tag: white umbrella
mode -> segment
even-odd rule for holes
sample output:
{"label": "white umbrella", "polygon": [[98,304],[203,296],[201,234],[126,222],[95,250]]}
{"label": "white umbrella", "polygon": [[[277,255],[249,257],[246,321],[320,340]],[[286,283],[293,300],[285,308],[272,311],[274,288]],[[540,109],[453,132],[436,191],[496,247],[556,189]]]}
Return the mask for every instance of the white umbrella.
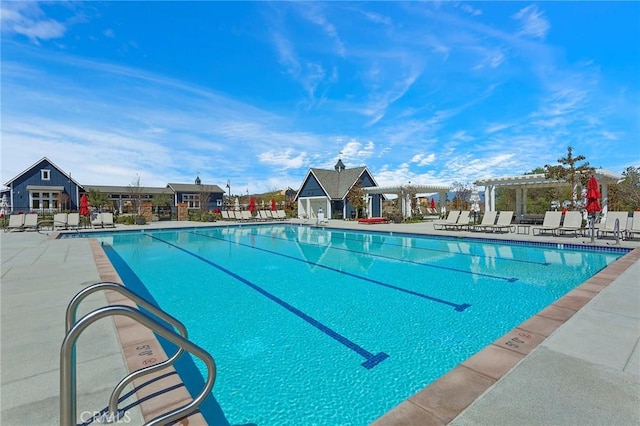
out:
{"label": "white umbrella", "polygon": [[7,213],[8,201],[5,193],[2,197],[2,198],[0,201],[0,215],[5,216]]}
{"label": "white umbrella", "polygon": [[240,210],[239,200],[237,196],[235,199],[235,210],[238,211]]}

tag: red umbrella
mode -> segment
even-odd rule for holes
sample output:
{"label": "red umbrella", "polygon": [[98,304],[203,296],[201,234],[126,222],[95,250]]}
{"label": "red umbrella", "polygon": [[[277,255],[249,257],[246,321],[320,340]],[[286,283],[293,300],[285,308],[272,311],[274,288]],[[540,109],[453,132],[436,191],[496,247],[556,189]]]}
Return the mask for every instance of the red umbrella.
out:
{"label": "red umbrella", "polygon": [[276,211],[277,209],[276,203],[275,199],[272,198],[271,203],[271,209],[272,211]]}
{"label": "red umbrella", "polygon": [[435,209],[436,207],[435,201],[433,197],[432,196],[430,204],[430,208]]}
{"label": "red umbrella", "polygon": [[599,186],[595,177],[592,176],[589,180],[587,186],[587,191],[586,195],[587,201],[586,209],[588,213],[593,214],[602,210],[599,201],[601,195],[599,190]]}
{"label": "red umbrella", "polygon": [[89,209],[89,203],[86,194],[83,194],[80,200],[80,207],[79,211],[80,215],[85,216],[89,215],[90,214]]}
{"label": "red umbrella", "polygon": [[250,197],[249,210],[252,214],[255,209],[255,201],[253,197]]}
{"label": "red umbrella", "polygon": [[601,195],[599,190],[599,186],[595,177],[593,175],[589,180],[587,184],[587,189],[586,196],[587,200],[586,209],[588,213],[592,216],[590,221],[591,235],[591,244],[594,240],[594,224],[596,217],[596,213],[600,211],[601,207],[599,201]]}

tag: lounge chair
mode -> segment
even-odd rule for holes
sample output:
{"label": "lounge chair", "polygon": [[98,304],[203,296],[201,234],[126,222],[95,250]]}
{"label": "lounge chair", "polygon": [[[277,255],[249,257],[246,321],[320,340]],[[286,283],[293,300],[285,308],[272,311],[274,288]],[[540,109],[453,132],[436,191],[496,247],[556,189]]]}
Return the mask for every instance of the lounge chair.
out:
{"label": "lounge chair", "polygon": [[513,232],[515,227],[511,223],[513,219],[513,211],[500,211],[495,225],[487,226],[485,230],[493,232],[498,232],[502,231],[509,232]]}
{"label": "lounge chair", "polygon": [[67,229],[68,214],[66,213],[56,213],[55,215],[54,213],[53,224],[53,228],[56,229]]}
{"label": "lounge chair", "polygon": [[578,211],[567,211],[564,216],[564,220],[562,226],[558,227],[557,230],[558,235],[563,235],[568,233],[572,233],[576,236],[582,233],[584,229],[582,226],[582,213]]}
{"label": "lounge chair", "polygon": [[288,219],[285,211],[283,210],[278,210],[276,211],[277,215],[277,218],[280,220],[286,220]]}
{"label": "lounge chair", "polygon": [[445,225],[452,225],[457,223],[459,215],[460,215],[460,211],[455,211],[451,210],[453,211],[449,211],[447,218],[445,220],[441,220],[433,222],[434,229],[437,230],[441,230],[445,229]]}
{"label": "lounge chair", "polygon": [[257,213],[259,213],[259,219],[264,221],[268,221],[272,220],[272,219],[271,215],[268,215],[266,210],[261,210]]}
{"label": "lounge chair", "polygon": [[[609,211],[606,216],[606,218],[604,226],[599,227],[597,233],[597,237],[600,238],[607,236],[609,234],[615,236],[617,231],[619,238],[624,238],[627,230],[628,212],[624,211],[623,212],[617,211]],[[616,230],[616,219],[618,222],[618,227]]]}
{"label": "lounge chair", "polygon": [[38,228],[38,214],[34,213],[30,213],[25,215],[24,220],[23,230],[27,230],[30,229],[36,231]]}
{"label": "lounge chair", "polygon": [[633,217],[631,226],[627,229],[627,234],[626,238],[629,239],[633,239],[635,234],[636,234],[640,233],[640,211],[634,211],[633,213]]}
{"label": "lounge chair", "polygon": [[461,211],[457,221],[455,224],[444,224],[444,228],[447,230],[458,230],[469,229],[470,223],[470,211]]}
{"label": "lounge chair", "polygon": [[110,227],[115,228],[113,213],[109,212],[103,212],[102,214],[101,212],[102,226],[103,228]]}
{"label": "lounge chair", "polygon": [[103,227],[102,214],[100,213],[95,213],[95,216],[91,215],[93,216],[91,220],[91,226],[94,228],[98,228],[98,227],[102,228]]}
{"label": "lounge chair", "polygon": [[562,211],[547,211],[544,216],[543,223],[540,227],[533,227],[533,234],[536,235],[536,230],[539,231],[537,235],[541,235],[545,233],[550,233],[554,235],[560,226],[562,215]]}
{"label": "lounge chair", "polygon": [[476,231],[484,231],[489,227],[494,225],[496,220],[497,215],[497,211],[486,211],[483,216],[481,223],[471,226],[469,230]]}
{"label": "lounge chair", "polygon": [[77,230],[80,226],[80,214],[78,213],[69,213],[67,217],[67,228],[70,229],[75,229]]}
{"label": "lounge chair", "polygon": [[6,232],[13,230],[20,230],[20,231],[24,230],[24,225],[25,215],[23,214],[12,214],[9,219],[9,223],[5,229],[5,233]]}
{"label": "lounge chair", "polygon": [[241,212],[242,218],[242,220],[247,221],[252,221],[253,219],[252,212],[248,210],[246,210]]}

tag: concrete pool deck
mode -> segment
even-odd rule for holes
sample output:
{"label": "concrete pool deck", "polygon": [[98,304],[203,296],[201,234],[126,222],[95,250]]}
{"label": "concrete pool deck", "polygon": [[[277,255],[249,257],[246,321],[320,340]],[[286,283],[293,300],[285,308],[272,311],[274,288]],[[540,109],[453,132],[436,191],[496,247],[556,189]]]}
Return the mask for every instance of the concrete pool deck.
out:
{"label": "concrete pool deck", "polygon": [[[555,303],[486,348],[428,387],[419,392],[376,421],[375,425],[417,425],[440,424],[470,425],[557,424],[640,424],[640,249],[636,249]],[[35,232],[14,232],[0,234],[2,268],[1,301],[1,423],[12,425],[59,424],[59,352],[64,332],[64,311],[69,301],[81,288],[105,278],[90,239],[53,239]],[[113,321],[101,320],[85,332],[78,343],[78,413],[104,409],[112,388],[126,373],[128,362]],[[347,221],[329,221],[326,227],[351,229],[572,244],[583,244],[590,239],[581,237],[544,237],[513,233],[503,234],[435,231],[431,222],[365,225]],[[226,225],[230,223],[157,222],[138,228],[183,227]],[[101,291],[85,301],[81,313],[108,304],[111,299]],[[143,410],[136,406],[130,413],[130,424],[142,424]],[[639,248],[640,239],[619,242],[622,247]],[[595,240],[598,245],[614,245],[613,239]],[[133,230],[136,226],[118,226],[117,230]],[[296,225],[306,221],[293,220]]]}

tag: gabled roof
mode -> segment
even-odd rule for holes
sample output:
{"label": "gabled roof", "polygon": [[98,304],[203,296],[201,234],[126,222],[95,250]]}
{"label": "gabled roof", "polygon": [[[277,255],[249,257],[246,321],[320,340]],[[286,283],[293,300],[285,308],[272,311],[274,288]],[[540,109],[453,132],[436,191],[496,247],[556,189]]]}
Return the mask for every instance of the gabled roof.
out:
{"label": "gabled roof", "polygon": [[197,193],[202,192],[217,193],[223,193],[224,195],[225,191],[217,185],[204,185],[176,183],[170,183],[166,186],[171,189],[175,192],[186,192]]}
{"label": "gabled roof", "polygon": [[337,200],[343,199],[351,188],[355,184],[365,171],[368,172],[365,166],[348,169],[344,169],[339,172],[335,170],[330,170],[311,168],[310,172],[317,180],[329,198]]}
{"label": "gabled roof", "polygon": [[59,172],[65,176],[78,187],[83,188],[83,186],[73,179],[69,174],[64,171],[45,156],[43,157],[32,165],[3,185],[8,187],[17,179],[22,176],[29,171],[37,166],[44,161],[47,162]]}

